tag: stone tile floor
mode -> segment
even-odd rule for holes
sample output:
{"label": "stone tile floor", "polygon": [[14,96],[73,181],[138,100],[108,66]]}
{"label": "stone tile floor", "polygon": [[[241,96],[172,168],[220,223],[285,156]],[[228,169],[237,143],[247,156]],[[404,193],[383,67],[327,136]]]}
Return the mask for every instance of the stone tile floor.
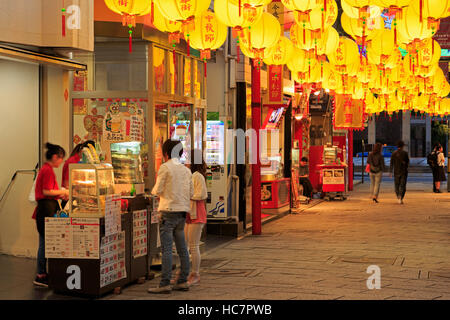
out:
{"label": "stone tile floor", "polygon": [[[314,300],[329,299],[347,300],[354,299],[450,299],[450,193],[433,194],[429,183],[409,182],[404,205],[397,204],[392,179],[384,179],[378,205],[369,200],[369,184],[358,185],[347,201],[323,202],[298,214],[291,214],[263,226],[261,237],[249,235],[224,244],[203,254],[203,266],[201,272],[201,283],[190,288],[190,292],[174,292],[169,295],[149,295],[146,288],[158,285],[159,278],[124,289],[122,295],[108,295],[103,299],[161,299],[188,300],[205,299],[209,300],[282,299]],[[366,283],[369,276],[366,269],[371,265],[378,265],[381,271],[381,289],[369,290]]]}
{"label": "stone tile floor", "polygon": [[[428,181],[421,179],[410,179],[404,205],[398,205],[394,196],[392,179],[384,178],[378,205],[369,200],[369,183],[356,186],[347,201],[322,202],[296,214],[290,214],[264,225],[260,236],[247,235],[234,240],[209,238],[203,258],[200,284],[194,286],[187,292],[174,292],[169,295],[149,295],[146,288],[158,285],[159,277],[141,284],[131,285],[123,289],[120,295],[109,294],[101,298],[107,300],[167,300],[194,300],[198,299],[215,300],[277,299],[312,300],[337,299],[341,300],[356,299],[409,299],[450,299],[450,193],[434,194]],[[32,283],[36,261],[31,259],[0,255],[0,299],[78,299],[54,294],[51,290],[33,288]],[[381,290],[368,290],[366,283],[370,275],[366,272],[369,265],[378,265],[381,271]]]}

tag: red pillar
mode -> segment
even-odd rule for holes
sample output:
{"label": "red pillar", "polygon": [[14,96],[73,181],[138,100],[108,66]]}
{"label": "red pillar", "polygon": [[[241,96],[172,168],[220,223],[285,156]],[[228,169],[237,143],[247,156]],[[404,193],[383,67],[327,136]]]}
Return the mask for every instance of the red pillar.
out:
{"label": "red pillar", "polygon": [[348,178],[349,186],[348,184],[349,191],[353,191],[353,132],[352,130],[348,130]]}
{"label": "red pillar", "polygon": [[252,127],[256,132],[256,164],[252,164],[252,235],[261,235],[261,179],[260,156],[260,146],[259,141],[260,139],[259,132],[261,124],[261,97],[260,74],[260,67],[254,65],[252,60],[252,72],[251,76],[252,86]]}

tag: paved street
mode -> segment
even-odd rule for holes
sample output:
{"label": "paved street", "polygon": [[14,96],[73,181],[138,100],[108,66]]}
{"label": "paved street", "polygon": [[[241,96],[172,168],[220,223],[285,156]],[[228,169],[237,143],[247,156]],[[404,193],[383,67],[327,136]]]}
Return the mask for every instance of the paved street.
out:
{"label": "paved street", "polygon": [[[323,202],[298,214],[289,215],[263,226],[262,236],[248,236],[227,243],[203,255],[200,285],[192,286],[189,292],[175,292],[170,295],[151,295],[146,292],[147,288],[158,284],[159,278],[140,285],[134,285],[124,289],[122,295],[108,295],[103,299],[177,299],[181,300],[198,299],[361,299],[450,299],[450,194],[446,192],[442,194],[432,194],[430,182],[409,182],[404,206],[397,204],[394,196],[392,179],[385,178],[379,204],[373,204],[369,199],[368,184],[358,185],[347,201]],[[366,273],[369,265],[378,265],[381,270],[381,290],[368,290],[366,283],[370,274]]]}

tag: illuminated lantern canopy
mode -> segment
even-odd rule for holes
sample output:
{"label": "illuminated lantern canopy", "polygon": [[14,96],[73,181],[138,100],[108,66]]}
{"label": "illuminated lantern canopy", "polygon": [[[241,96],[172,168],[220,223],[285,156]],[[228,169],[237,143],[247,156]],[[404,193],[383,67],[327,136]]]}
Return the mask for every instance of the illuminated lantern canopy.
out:
{"label": "illuminated lantern canopy", "polygon": [[122,22],[123,26],[129,26],[129,52],[132,52],[132,28],[136,26],[136,16],[141,16],[146,15],[151,13],[152,9],[152,0],[130,0],[126,1],[122,0],[104,0],[107,7],[114,12],[119,14],[123,16]]}
{"label": "illuminated lantern canopy", "polygon": [[241,10],[239,10],[239,6],[234,4],[228,0],[214,0],[214,9],[217,19],[226,25],[232,28],[234,37],[237,37],[237,57],[238,63],[240,55],[239,52],[240,43],[239,38],[241,35],[244,28],[248,28],[261,18],[263,11],[264,6],[254,7],[244,6],[243,14],[241,14]]}
{"label": "illuminated lantern canopy", "polygon": [[241,42],[251,51],[253,52],[255,60],[259,65],[264,57],[265,50],[274,46],[277,44],[280,38],[281,31],[281,27],[277,19],[272,15],[268,13],[264,12],[259,20],[249,29],[245,29],[242,34]]}
{"label": "illuminated lantern canopy", "polygon": [[205,71],[205,77],[206,75],[206,60],[211,58],[211,50],[214,50],[222,46],[226,39],[227,35],[227,26],[225,25],[217,19],[214,13],[210,11],[207,11],[202,14],[194,19],[194,22],[196,26],[195,30],[191,32],[190,39],[191,39],[190,44],[194,49],[200,50],[200,58],[204,61]]}
{"label": "illuminated lantern canopy", "polygon": [[396,44],[397,42],[397,29],[398,21],[402,16],[403,12],[403,8],[407,7],[411,2],[413,0],[374,0],[375,3],[381,7],[387,8],[388,10],[388,15],[390,16],[394,16],[393,22],[394,28],[394,40]]}
{"label": "illuminated lantern canopy", "polygon": [[190,54],[189,48],[190,46],[190,33],[195,30],[194,18],[200,15],[208,10],[211,0],[154,0],[155,3],[163,16],[169,20],[174,21],[178,21],[182,23],[182,30],[185,36],[187,43],[187,49],[188,57]]}
{"label": "illuminated lantern canopy", "polygon": [[154,19],[153,24],[159,31],[169,33],[169,42],[174,45],[175,43],[179,43],[181,33],[180,33],[182,25],[180,22],[176,21],[169,20],[163,16],[157,7],[154,10]]}

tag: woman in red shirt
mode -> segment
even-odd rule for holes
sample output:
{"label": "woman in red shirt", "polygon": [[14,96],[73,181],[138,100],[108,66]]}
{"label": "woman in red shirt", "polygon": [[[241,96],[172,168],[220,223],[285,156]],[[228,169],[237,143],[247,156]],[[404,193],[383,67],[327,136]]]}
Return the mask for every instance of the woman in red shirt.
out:
{"label": "woman in red shirt", "polygon": [[[65,161],[62,172],[62,177],[61,186],[66,189],[69,189],[69,165],[73,163],[77,163],[80,162],[82,155],[82,151],[86,146],[87,148],[89,144],[95,147],[95,142],[91,140],[86,141],[86,142],[78,144],[73,150],[69,158]],[[62,204],[62,208],[64,208],[67,202],[67,200],[63,200],[61,206]]]}
{"label": "woman in red shirt", "polygon": [[38,204],[35,211],[36,215],[36,223],[39,236],[39,245],[37,261],[37,275],[34,284],[40,286],[48,287],[48,276],[46,270],[45,247],[45,217],[52,217],[57,211],[59,207],[57,199],[67,199],[69,190],[65,189],[60,190],[57,183],[54,168],[58,168],[61,164],[65,156],[65,150],[60,146],[47,143],[46,146],[46,160],[47,160],[40,170],[36,180],[35,191],[35,197]]}

